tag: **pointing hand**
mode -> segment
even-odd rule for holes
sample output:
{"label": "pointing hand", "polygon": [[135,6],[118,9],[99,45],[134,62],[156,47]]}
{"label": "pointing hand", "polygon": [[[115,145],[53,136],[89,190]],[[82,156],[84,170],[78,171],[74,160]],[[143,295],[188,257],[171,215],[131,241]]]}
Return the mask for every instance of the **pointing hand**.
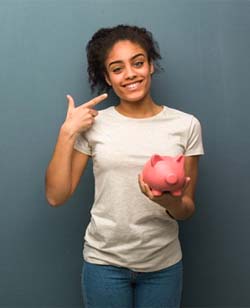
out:
{"label": "pointing hand", "polygon": [[85,103],[77,107],[75,107],[74,99],[69,95],[67,95],[68,104],[68,108],[66,118],[64,124],[65,127],[73,134],[83,132],[87,130],[94,124],[95,118],[98,114],[98,111],[92,108],[108,97],[107,93],[100,95]]}

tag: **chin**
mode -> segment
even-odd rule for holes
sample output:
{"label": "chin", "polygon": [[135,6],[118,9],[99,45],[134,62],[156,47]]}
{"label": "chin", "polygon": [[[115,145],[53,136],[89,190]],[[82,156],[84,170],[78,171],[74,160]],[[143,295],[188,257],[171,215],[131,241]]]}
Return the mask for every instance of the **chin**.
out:
{"label": "chin", "polygon": [[146,92],[140,93],[139,94],[136,90],[134,93],[131,93],[124,95],[124,93],[120,95],[117,96],[119,96],[121,101],[132,102],[139,102],[144,100],[149,94],[150,93],[144,93]]}

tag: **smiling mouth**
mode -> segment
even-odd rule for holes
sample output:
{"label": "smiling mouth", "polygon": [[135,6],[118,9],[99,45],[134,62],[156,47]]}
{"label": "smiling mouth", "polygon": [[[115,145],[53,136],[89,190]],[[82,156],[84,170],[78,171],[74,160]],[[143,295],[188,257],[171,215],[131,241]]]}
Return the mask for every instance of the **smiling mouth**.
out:
{"label": "smiling mouth", "polygon": [[132,91],[132,90],[136,90],[140,85],[142,81],[138,81],[136,82],[131,83],[123,86],[125,87],[125,88]]}

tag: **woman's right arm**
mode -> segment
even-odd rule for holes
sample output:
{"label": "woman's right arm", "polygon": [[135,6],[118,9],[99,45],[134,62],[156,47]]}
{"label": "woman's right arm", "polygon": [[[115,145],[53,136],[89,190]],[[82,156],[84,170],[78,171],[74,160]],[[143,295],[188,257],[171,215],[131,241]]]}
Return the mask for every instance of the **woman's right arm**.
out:
{"label": "woman's right arm", "polygon": [[94,122],[94,118],[97,116],[98,112],[91,108],[106,98],[107,94],[103,94],[76,108],[72,96],[67,96],[69,105],[65,121],[61,127],[58,138],[52,158],[47,168],[45,177],[46,197],[50,205],[55,207],[61,205],[67,201],[74,192],[85,169],[88,161],[89,156],[73,149],[78,133],[83,132],[90,128]]}

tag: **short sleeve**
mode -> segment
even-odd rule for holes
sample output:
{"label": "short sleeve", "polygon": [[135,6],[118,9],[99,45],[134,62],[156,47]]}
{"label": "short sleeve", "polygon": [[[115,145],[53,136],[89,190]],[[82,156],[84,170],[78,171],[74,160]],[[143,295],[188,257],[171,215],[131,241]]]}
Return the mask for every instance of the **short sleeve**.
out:
{"label": "short sleeve", "polygon": [[203,155],[204,153],[203,143],[202,138],[202,130],[201,125],[198,119],[193,116],[192,117],[191,122],[188,133],[186,146],[185,153],[186,156],[199,155]]}
{"label": "short sleeve", "polygon": [[75,149],[81,152],[82,153],[86,154],[91,156],[92,155],[92,151],[87,139],[86,138],[84,134],[79,134],[76,139],[74,146],[74,150]]}

